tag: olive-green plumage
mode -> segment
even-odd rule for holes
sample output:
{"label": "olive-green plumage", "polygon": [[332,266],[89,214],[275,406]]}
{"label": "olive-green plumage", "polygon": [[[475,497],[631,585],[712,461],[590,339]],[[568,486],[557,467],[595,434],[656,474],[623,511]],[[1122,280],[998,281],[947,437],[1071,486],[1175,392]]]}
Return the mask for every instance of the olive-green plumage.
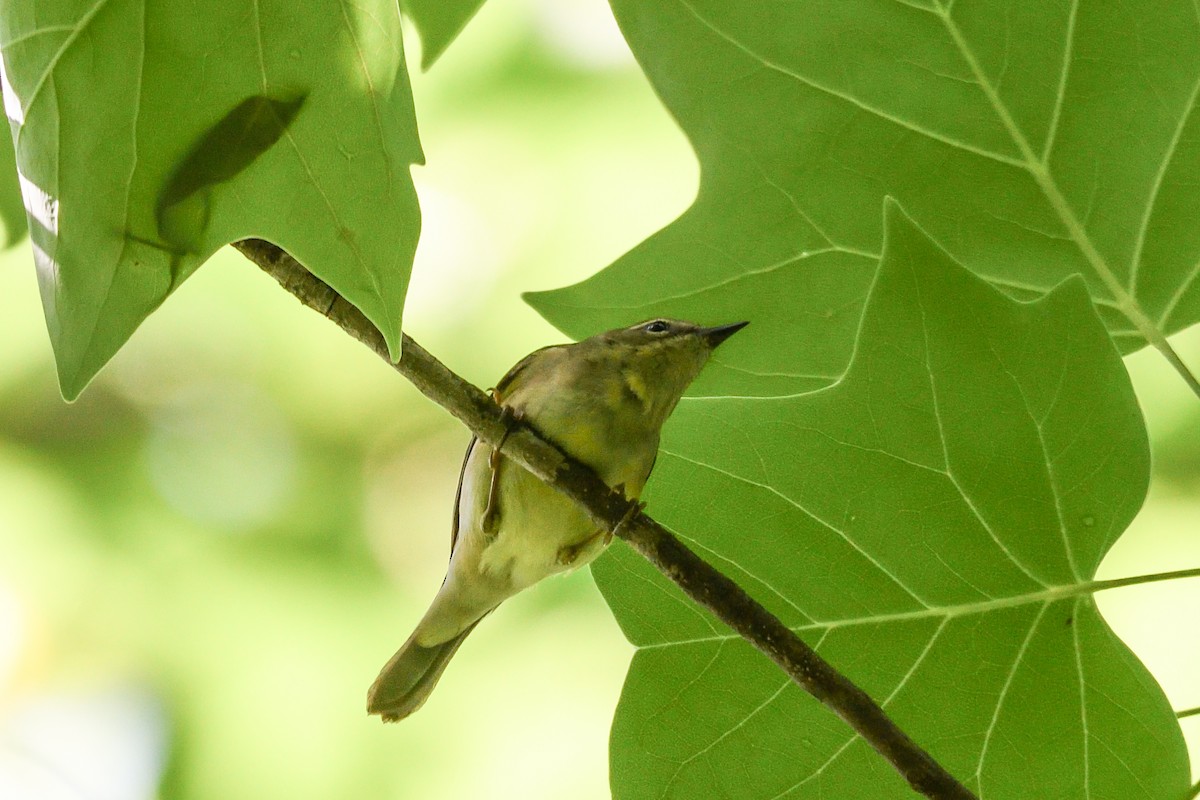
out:
{"label": "olive-green plumage", "polygon": [[[574,569],[593,560],[607,546],[607,538],[572,501],[473,439],[464,459],[454,517],[449,568],[441,588],[409,639],[385,666],[368,693],[368,711],[390,721],[408,716],[424,703],[452,655],[479,620],[507,598],[547,576]],[[640,495],[657,456],[661,427],[717,346],[747,323],[705,328],[688,322],[660,319],[600,334],[577,343],[543,348],[522,359],[497,385],[496,396],[501,405],[580,461],[592,467],[610,487],[620,487],[631,501]]]}

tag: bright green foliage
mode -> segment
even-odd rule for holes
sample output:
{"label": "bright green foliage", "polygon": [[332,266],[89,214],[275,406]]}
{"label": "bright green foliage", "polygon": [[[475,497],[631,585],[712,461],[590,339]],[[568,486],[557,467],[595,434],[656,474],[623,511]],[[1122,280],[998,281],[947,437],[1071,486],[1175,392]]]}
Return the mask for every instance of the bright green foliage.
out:
{"label": "bright green foliage", "polygon": [[[326,0],[306,4],[217,0],[149,6],[112,0],[15,0],[0,7],[0,38],[10,93],[5,104],[16,131],[18,168],[26,180],[26,201],[45,310],[64,396],[74,397],[155,307],[222,244],[247,236],[261,236],[282,245],[359,307],[381,330],[398,356],[402,305],[419,228],[418,208],[407,167],[421,160],[396,7],[386,0],[349,4]],[[277,121],[245,111],[275,112]]]}
{"label": "bright green foliage", "polygon": [[306,100],[307,93],[290,92],[283,96],[254,95],[243,101],[205,132],[172,171],[158,194],[155,209],[157,229],[162,245],[168,252],[182,254],[195,251],[204,234],[211,215],[211,193],[214,188],[235,178],[275,144],[285,134]]}
{"label": "bright green foliage", "polygon": [[[714,323],[751,319],[753,327],[723,348],[670,424],[651,495],[651,509],[881,701],[905,729],[984,798],[1181,796],[1188,771],[1178,726],[1158,686],[1097,614],[1087,581],[1141,504],[1149,472],[1144,430],[1113,340],[1126,351],[1200,320],[1200,140],[1191,117],[1200,89],[1200,6],[1182,1],[840,0],[744,5],[705,0],[614,1],[618,18],[648,75],[697,148],[704,180],[693,208],[591,281],[531,301],[561,328],[578,335],[662,313]],[[401,311],[420,220],[407,167],[421,159],[395,3],[204,0],[153,6],[115,0],[5,0],[0,9],[6,88],[46,315],[64,394],[73,398],[164,298],[225,242],[252,235],[277,241],[364,311],[398,355]],[[613,731],[613,786],[617,797],[909,797],[908,789],[880,758],[755,651],[696,608],[630,551],[615,547],[595,573],[637,653]],[[483,0],[401,0],[421,34],[426,68],[446,49]],[[20,207],[0,176],[0,213],[12,239]],[[921,228],[890,205],[885,228],[878,211],[886,196],[899,197]]]}
{"label": "bright green foliage", "polygon": [[483,4],[483,0],[400,0],[405,14],[417,28],[421,39],[422,49],[422,68],[427,70],[445,51]]}
{"label": "bright green foliage", "polygon": [[[1200,90],[1200,12],[1191,0],[1112,2],[1101,0],[824,0],[746,5],[718,0],[612,1],[623,31],[651,81],[692,141],[703,168],[698,200],[681,218],[594,278],[576,287],[534,297],[534,303],[553,323],[578,336],[669,307],[701,308],[712,293],[732,299],[734,316],[752,316],[793,341],[757,358],[749,391],[766,394],[806,388],[843,365],[853,343],[844,323],[863,296],[881,239],[878,209],[884,196],[894,196],[960,263],[1016,297],[1028,299],[1079,272],[1123,352],[1200,320],[1200,122],[1193,113]],[[802,304],[786,323],[758,309],[776,310],[783,285]],[[840,323],[826,328],[822,315]]]}
{"label": "bright green foliage", "polygon": [[11,246],[23,236],[26,230],[25,213],[21,199],[14,159],[12,138],[0,128],[0,222],[4,227],[5,233],[2,246]]}
{"label": "bright green foliage", "polygon": [[[1032,304],[1013,301],[956,264],[893,205],[889,205],[882,265],[869,297],[853,360],[843,379],[827,389],[795,397],[686,400],[670,423],[649,503],[655,516],[687,535],[690,545],[758,597],[884,706],[906,731],[983,798],[1176,798],[1187,786],[1187,756],[1179,727],[1157,683],[1099,617],[1086,584],[1142,503],[1150,469],[1144,426],[1121,361],[1077,278]],[[613,786],[617,798],[910,797],[912,791],[865,743],[749,646],[696,608],[632,552],[622,548],[596,565],[597,578],[637,652],[613,728]],[[739,343],[748,350],[772,344],[750,326]]]}

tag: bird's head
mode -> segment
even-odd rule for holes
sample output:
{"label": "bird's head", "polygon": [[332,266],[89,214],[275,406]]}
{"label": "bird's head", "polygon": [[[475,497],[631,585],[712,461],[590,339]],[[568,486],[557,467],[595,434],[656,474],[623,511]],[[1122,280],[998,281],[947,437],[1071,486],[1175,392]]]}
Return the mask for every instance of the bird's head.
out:
{"label": "bird's head", "polygon": [[595,367],[619,376],[653,416],[665,418],[720,344],[749,323],[744,322],[708,327],[685,321],[663,318],[658,318],[599,334],[583,342]]}

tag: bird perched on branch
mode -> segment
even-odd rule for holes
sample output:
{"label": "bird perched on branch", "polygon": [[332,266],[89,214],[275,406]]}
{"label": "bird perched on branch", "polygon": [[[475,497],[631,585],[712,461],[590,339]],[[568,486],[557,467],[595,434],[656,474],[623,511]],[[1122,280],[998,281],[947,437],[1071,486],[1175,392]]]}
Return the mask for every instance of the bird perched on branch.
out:
{"label": "bird perched on branch", "polygon": [[[599,531],[580,506],[474,438],[468,447],[461,472],[451,534],[451,559],[443,584],[412,635],[384,667],[368,693],[368,712],[393,722],[411,714],[424,703],[455,652],[481,619],[506,599],[547,576],[580,567],[598,557],[611,538],[611,531]],[[621,490],[630,501],[638,499],[655,462],[662,425],[717,346],[746,325],[746,321],[712,328],[670,319],[657,319],[595,335],[578,343],[546,347],[526,356],[502,378],[493,395],[508,415],[528,425],[572,457],[591,467],[608,486]]]}

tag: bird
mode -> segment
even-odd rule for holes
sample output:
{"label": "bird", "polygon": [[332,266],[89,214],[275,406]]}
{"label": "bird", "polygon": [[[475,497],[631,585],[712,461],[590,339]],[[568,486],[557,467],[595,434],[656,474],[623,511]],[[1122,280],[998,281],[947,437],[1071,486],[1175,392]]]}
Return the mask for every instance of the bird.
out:
{"label": "bird", "polygon": [[[451,528],[451,555],[444,582],[410,637],[385,665],[368,691],[367,711],[389,723],[409,716],[424,705],[450,660],[477,624],[504,600],[551,575],[568,572],[593,561],[611,541],[612,532],[602,530],[571,500],[474,437],[467,447],[459,479]],[[544,347],[521,359],[499,382],[491,393],[511,422],[527,425],[567,454],[591,468],[609,486],[636,504],[657,457],[662,426],[716,348],[749,322],[706,327],[687,321],[659,318],[604,332],[574,343]]]}

